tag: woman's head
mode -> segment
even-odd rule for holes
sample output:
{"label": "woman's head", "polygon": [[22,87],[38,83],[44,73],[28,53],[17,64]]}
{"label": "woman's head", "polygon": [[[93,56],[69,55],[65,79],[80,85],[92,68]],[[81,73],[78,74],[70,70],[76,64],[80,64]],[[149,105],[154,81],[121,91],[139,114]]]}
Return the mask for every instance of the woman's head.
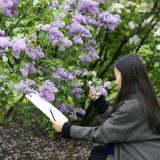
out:
{"label": "woman's head", "polygon": [[[146,106],[149,114],[149,122],[153,130],[158,130],[160,134],[160,106],[154,89],[152,85],[145,67],[142,61],[138,56],[130,54],[124,56],[119,58],[115,63],[114,68],[114,73],[116,78],[116,82],[118,90],[118,93],[114,103],[115,109],[116,111],[116,105],[117,107],[119,103],[124,101],[125,100],[129,99],[129,97],[133,95],[139,98],[140,102]],[[157,127],[158,129],[155,128]]]}
{"label": "woman's head", "polygon": [[138,56],[129,54],[129,55],[124,56],[118,59],[115,64],[114,71],[116,79],[116,83],[118,86],[119,91],[124,89],[124,88],[129,90],[131,93],[132,94],[136,93],[136,92],[141,90],[143,87],[144,83],[148,83],[149,82],[149,78],[146,70],[144,65],[142,61]]}

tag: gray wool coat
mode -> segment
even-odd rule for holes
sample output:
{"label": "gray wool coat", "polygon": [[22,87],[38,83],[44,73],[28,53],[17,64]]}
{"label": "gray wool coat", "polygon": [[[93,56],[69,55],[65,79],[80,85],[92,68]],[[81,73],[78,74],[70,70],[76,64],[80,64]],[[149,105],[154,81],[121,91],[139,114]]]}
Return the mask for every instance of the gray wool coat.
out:
{"label": "gray wool coat", "polygon": [[98,119],[104,122],[100,126],[90,127],[85,127],[73,125],[70,128],[70,137],[73,139],[88,141],[90,142],[103,144],[112,143],[114,144],[114,155],[109,155],[107,160],[160,160],[160,136],[153,133],[149,125],[147,118],[147,114],[146,110],[142,109],[139,100],[136,98],[124,101],[116,112],[112,113],[111,117],[105,120],[106,113],[110,111],[111,107],[108,108],[103,114],[99,115]]}

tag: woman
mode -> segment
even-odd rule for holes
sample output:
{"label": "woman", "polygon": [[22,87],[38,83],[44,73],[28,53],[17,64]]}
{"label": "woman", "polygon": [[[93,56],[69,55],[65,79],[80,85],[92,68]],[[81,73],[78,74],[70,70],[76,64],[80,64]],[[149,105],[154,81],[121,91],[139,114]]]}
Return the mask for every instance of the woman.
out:
{"label": "woman", "polygon": [[[57,132],[62,132],[62,137],[83,140],[107,145],[109,144],[113,144],[114,152],[107,156],[107,160],[160,160],[160,105],[159,103],[153,87],[150,81],[146,70],[141,59],[138,56],[129,54],[129,55],[124,56],[117,60],[114,67],[114,71],[118,92],[114,102],[113,107],[108,106],[103,96],[102,96],[97,100],[95,102],[95,107],[99,108],[100,112],[99,119],[104,120],[100,126],[90,127],[84,127],[80,126],[72,125],[68,122],[63,123],[61,122],[52,122],[54,127]],[[90,96],[94,99],[92,92]],[[99,158],[100,160],[103,158]]]}

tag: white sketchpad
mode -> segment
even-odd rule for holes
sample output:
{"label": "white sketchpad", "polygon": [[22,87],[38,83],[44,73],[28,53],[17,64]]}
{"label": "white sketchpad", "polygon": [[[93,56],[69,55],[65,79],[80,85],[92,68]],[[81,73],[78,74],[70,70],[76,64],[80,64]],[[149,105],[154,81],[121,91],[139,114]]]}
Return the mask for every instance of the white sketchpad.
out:
{"label": "white sketchpad", "polygon": [[[54,120],[51,113],[52,111],[54,117],[56,121],[66,122],[68,121],[67,117],[64,116],[60,111],[47,101],[44,98],[40,97],[39,93],[37,92],[33,93],[27,94],[24,96],[29,100],[38,108],[49,118],[52,120]],[[51,112],[50,111],[51,109]]]}

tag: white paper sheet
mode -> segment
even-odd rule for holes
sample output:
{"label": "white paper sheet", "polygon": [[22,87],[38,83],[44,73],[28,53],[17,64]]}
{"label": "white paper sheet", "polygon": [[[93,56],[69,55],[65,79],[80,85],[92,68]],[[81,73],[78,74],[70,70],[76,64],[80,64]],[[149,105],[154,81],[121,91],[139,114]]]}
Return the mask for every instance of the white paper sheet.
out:
{"label": "white paper sheet", "polygon": [[40,96],[38,93],[39,92],[34,92],[36,93],[26,94],[25,97],[29,100],[38,108],[49,118],[52,120],[54,120],[50,111],[51,110],[56,121],[66,122],[68,121],[67,117],[64,116],[60,111],[47,101],[41,97]]}

